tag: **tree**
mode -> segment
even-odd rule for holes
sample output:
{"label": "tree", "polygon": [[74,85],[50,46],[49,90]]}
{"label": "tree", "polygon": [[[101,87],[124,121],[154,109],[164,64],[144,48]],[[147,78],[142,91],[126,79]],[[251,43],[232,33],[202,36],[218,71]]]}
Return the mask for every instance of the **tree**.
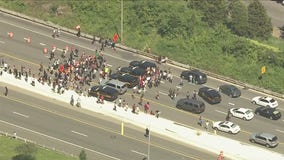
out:
{"label": "tree", "polygon": [[79,155],[79,159],[82,160],[87,160],[87,156],[84,149],[82,149]]}
{"label": "tree", "polygon": [[224,0],[190,0],[188,3],[188,7],[191,9],[193,9],[201,11],[203,14],[203,21],[207,22],[210,27],[211,25],[211,27],[219,23],[223,23],[223,24],[227,23],[227,8],[226,1]]}
{"label": "tree", "polygon": [[254,0],[253,2],[249,4],[248,9],[248,25],[249,37],[254,38],[259,38],[264,40],[269,38],[271,36],[272,30],[272,25],[271,20],[268,16],[264,7],[259,1],[260,0]]}
{"label": "tree", "polygon": [[247,36],[248,34],[248,14],[247,7],[239,0],[233,0],[235,1],[231,1],[230,6],[230,16],[231,20],[230,27],[233,33],[240,36]]}
{"label": "tree", "polygon": [[36,158],[34,156],[30,155],[23,154],[19,154],[19,155],[14,156],[13,155],[12,160],[36,160]]}

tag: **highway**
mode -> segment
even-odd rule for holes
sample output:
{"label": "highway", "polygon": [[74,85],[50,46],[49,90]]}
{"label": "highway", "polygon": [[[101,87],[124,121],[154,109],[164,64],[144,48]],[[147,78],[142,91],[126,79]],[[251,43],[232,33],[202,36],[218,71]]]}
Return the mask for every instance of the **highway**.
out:
{"label": "highway", "polygon": [[[21,64],[31,68],[36,75],[40,61],[47,67],[49,59],[41,52],[45,46],[51,49],[53,44],[62,50],[67,45],[79,48],[79,51],[84,51],[88,54],[93,54],[95,49],[99,47],[99,44],[92,45],[90,41],[67,34],[63,33],[59,39],[54,39],[51,37],[52,29],[23,20],[5,15],[1,13],[0,20],[0,29],[1,33],[0,46],[0,59],[5,58],[9,64],[14,65],[20,69]],[[165,81],[157,88],[147,89],[144,100],[144,102],[149,101],[152,110],[159,110],[162,112],[161,116],[168,119],[190,126],[198,128],[197,122],[199,115],[193,114],[176,109],[175,106],[177,100],[186,96],[187,91],[193,92],[193,90],[198,90],[200,86],[187,83],[179,89],[179,94],[176,100],[171,100],[167,95],[169,88],[176,88],[181,80],[178,77],[182,69],[167,65],[160,65],[159,67],[164,70],[170,69],[175,76],[173,83]],[[284,147],[284,122],[283,118],[276,121],[269,120],[261,117],[256,116],[252,121],[245,121],[234,118],[231,120],[240,126],[242,131],[237,135],[231,135],[218,132],[218,134],[235,139],[248,143],[248,138],[252,132],[256,132],[263,131],[272,133],[278,136],[280,143],[278,147],[270,150],[283,153]],[[232,107],[246,107],[254,110],[257,106],[250,103],[251,98],[258,95],[264,95],[262,94],[240,88],[242,92],[241,98],[233,99],[222,94],[222,102],[217,105],[211,105],[206,103],[206,111],[200,115],[212,121],[224,120],[228,109]],[[148,58],[124,51],[118,50],[118,52],[114,52],[107,48],[104,54],[107,60],[107,63],[111,65],[114,71],[119,66],[127,66],[128,63],[133,60],[140,60]],[[205,86],[216,88],[221,84],[226,83],[213,78],[209,78]],[[139,94],[133,101],[128,91],[128,93],[120,97],[127,99],[128,104],[137,103],[139,100]],[[279,104],[279,109],[283,112],[284,101],[281,99],[276,98]],[[12,31],[15,33],[12,39],[7,36],[7,32]],[[31,37],[31,43],[27,44],[24,39],[29,36]],[[159,90],[161,99],[159,100],[155,99],[156,94]],[[46,105],[46,101],[38,102]],[[62,52],[58,51],[58,55]],[[26,101],[31,102],[27,98]]]}
{"label": "highway", "polygon": [[[119,160],[126,160],[141,159],[147,155],[148,151],[148,138],[144,137],[142,129],[129,124],[125,124],[124,135],[120,135],[121,124],[115,120],[100,114],[93,113],[89,113],[83,110],[69,106],[60,102],[55,102],[51,99],[45,99],[32,93],[25,91],[17,91],[18,89],[11,86],[12,93],[8,97],[0,96],[1,103],[0,110],[0,122],[1,130],[7,132],[12,133],[16,130],[17,136],[24,137],[40,144],[61,150],[67,153],[79,153],[81,148],[85,148],[87,154],[90,159],[99,159],[106,160],[110,159]],[[151,159],[179,160],[184,160],[215,159],[216,155],[195,149],[180,142],[175,142],[164,138],[152,132],[151,139],[150,155]]]}

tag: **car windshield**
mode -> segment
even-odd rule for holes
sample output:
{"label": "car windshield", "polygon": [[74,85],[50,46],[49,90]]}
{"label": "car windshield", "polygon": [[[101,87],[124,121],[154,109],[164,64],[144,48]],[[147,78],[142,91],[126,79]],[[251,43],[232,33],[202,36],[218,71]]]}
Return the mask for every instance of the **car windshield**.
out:
{"label": "car windshield", "polygon": [[244,113],[249,114],[252,112],[249,110],[248,110]]}
{"label": "car windshield", "polygon": [[278,140],[279,139],[275,136],[271,139],[268,140],[271,142],[273,142]]}
{"label": "car windshield", "polygon": [[272,99],[271,98],[270,103],[274,103],[275,101],[276,100]]}
{"label": "car windshield", "polygon": [[238,125],[233,124],[232,123],[231,128],[234,128]]}

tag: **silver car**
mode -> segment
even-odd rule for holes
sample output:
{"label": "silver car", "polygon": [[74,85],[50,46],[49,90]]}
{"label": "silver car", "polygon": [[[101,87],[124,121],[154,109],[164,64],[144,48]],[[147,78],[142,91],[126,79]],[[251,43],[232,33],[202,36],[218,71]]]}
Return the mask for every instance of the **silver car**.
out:
{"label": "silver car", "polygon": [[127,92],[127,87],[126,83],[122,82],[118,80],[112,79],[113,80],[104,81],[103,79],[102,83],[101,81],[102,85],[106,85],[115,89],[120,93],[118,94],[123,94]]}
{"label": "silver car", "polygon": [[278,139],[278,137],[274,135],[269,133],[265,133],[261,132],[262,133],[253,133],[250,138],[250,141],[253,143],[258,143],[263,145],[267,147],[275,147],[279,144]]}

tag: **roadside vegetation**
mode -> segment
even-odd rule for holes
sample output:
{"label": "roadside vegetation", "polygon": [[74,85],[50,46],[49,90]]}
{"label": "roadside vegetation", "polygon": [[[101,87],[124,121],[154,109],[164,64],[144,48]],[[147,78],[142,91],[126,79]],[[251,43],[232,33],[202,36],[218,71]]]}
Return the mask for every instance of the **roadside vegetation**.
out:
{"label": "roadside vegetation", "polygon": [[[38,147],[37,146],[30,143],[25,143],[15,139],[7,138],[9,137],[0,136],[0,152],[1,150],[0,159],[3,160],[77,160],[77,158],[75,158],[69,157],[59,153],[49,150]],[[85,160],[87,159],[83,159],[81,160]]]}
{"label": "roadside vegetation", "polygon": [[[258,0],[252,0],[248,6],[244,5],[241,0],[232,0],[228,2],[227,0],[197,0],[159,0],[155,1],[151,0],[123,0],[124,23],[123,28],[123,44],[141,50],[146,50],[149,46],[154,54],[168,56],[170,59],[219,74],[254,85],[284,94],[284,40],[271,36],[272,28],[271,20],[267,15],[266,10]],[[79,24],[81,25],[81,31],[87,33],[105,38],[111,38],[115,32],[120,33],[120,26],[121,4],[121,0],[86,0],[82,1],[74,0],[40,0],[42,1],[30,0],[25,1],[19,0],[1,0],[0,6],[12,10],[19,12],[67,27],[72,28]],[[266,72],[260,79],[261,69],[262,66],[266,66]]]}

